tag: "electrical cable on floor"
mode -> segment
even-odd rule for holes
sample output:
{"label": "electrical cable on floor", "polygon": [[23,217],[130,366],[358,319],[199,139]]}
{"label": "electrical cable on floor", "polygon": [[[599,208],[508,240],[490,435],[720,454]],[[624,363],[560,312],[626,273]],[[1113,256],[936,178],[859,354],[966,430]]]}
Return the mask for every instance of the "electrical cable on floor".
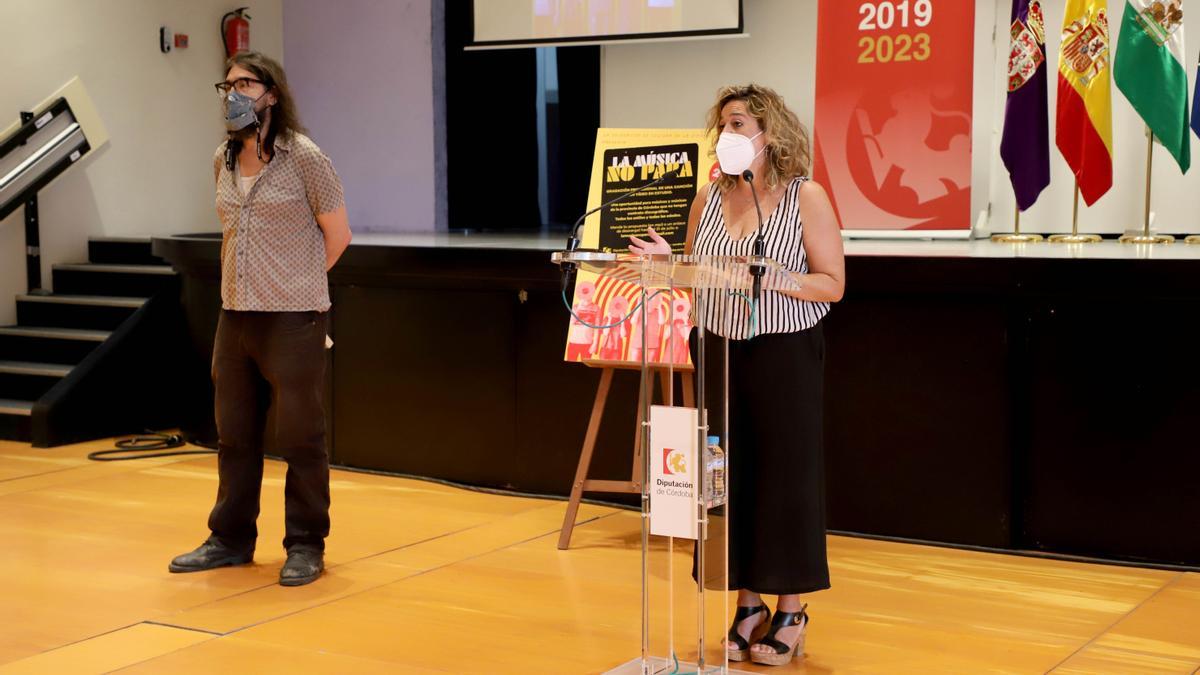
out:
{"label": "electrical cable on floor", "polygon": [[[190,455],[216,455],[217,449],[203,449],[169,452],[158,452],[162,450],[169,450],[188,444],[180,434],[168,434],[148,431],[142,435],[118,440],[114,449],[97,451],[87,454],[88,459],[95,461],[124,461],[148,458]],[[553,501],[566,501],[569,496],[556,494],[527,492],[509,489],[474,485],[443,479],[400,472],[370,469],[345,465],[331,464],[331,468],[348,472],[416,480],[486,494]],[[581,503],[627,510],[638,510],[640,506],[583,497]],[[265,453],[264,458],[279,461],[286,461],[284,457]],[[205,447],[207,445],[193,439],[190,445]]]}
{"label": "electrical cable on floor", "polygon": [[[116,441],[117,448],[89,453],[88,458],[97,461],[122,461],[146,458],[185,455],[217,455],[216,449],[194,450],[171,452],[157,452],[183,446],[187,443],[180,434],[167,434],[155,432],[147,432],[142,435]],[[563,495],[529,492],[500,488],[474,485],[443,479],[400,472],[370,469],[359,467],[331,464],[331,468],[356,473],[417,480],[480,493],[555,501],[564,501],[568,498]],[[583,498],[581,503],[635,510],[637,506],[595,499]],[[264,458],[279,461],[286,461],[284,457],[265,453]],[[191,445],[203,445],[193,439]]]}
{"label": "electrical cable on floor", "polygon": [[92,452],[87,455],[88,460],[99,461],[123,461],[150,458],[190,455],[207,455],[216,454],[216,450],[190,450],[161,452],[184,446],[186,442],[180,434],[170,434],[148,431],[141,435],[121,439],[116,442],[116,448]]}

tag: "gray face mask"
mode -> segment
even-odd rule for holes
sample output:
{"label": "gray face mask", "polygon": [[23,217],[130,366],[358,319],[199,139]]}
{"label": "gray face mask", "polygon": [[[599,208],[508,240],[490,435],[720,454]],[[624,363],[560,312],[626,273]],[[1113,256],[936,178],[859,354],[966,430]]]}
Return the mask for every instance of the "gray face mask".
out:
{"label": "gray face mask", "polygon": [[257,98],[251,98],[231,88],[226,98],[225,124],[228,131],[239,131],[253,125],[257,125],[260,121],[255,110],[255,105],[266,93]]}

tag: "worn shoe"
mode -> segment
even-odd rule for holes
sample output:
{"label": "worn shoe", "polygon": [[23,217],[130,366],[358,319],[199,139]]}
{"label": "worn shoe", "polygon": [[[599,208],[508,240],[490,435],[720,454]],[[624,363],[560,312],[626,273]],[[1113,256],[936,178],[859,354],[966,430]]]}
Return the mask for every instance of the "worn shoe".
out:
{"label": "worn shoe", "polygon": [[253,559],[253,549],[246,551],[230,548],[211,539],[205,542],[193,551],[175,557],[169,565],[169,571],[173,573],[182,573],[202,571],[223,567],[250,563]]}
{"label": "worn shoe", "polygon": [[310,549],[296,549],[288,552],[287,560],[281,569],[279,583],[284,586],[301,586],[315,581],[322,573],[324,568],[323,559],[323,552]]}

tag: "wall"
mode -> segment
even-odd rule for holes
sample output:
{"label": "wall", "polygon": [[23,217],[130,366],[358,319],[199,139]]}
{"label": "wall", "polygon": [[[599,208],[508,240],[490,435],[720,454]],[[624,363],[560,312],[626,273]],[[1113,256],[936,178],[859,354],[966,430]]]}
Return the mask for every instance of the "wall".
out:
{"label": "wall", "polygon": [[[218,29],[221,14],[237,6],[248,5],[252,21],[252,47],[282,59],[282,0],[247,0],[237,3],[208,0],[108,0],[99,3],[74,0],[5,0],[0,28],[0,58],[4,71],[0,87],[0,129],[17,120],[17,113],[41,101],[77,74],[85,84],[110,134],[110,142],[39,193],[44,286],[50,287],[50,264],[86,260],[87,236],[144,236],[219,229],[213,207],[211,156],[223,136],[219,101],[212,84],[223,78],[223,52]],[[23,209],[0,222],[0,326],[15,322],[14,295],[25,291]],[[158,27],[164,25],[191,38],[189,48],[162,55],[158,48]]]}
{"label": "wall", "polygon": [[[744,20],[751,38],[605,46],[602,55],[602,125],[613,127],[699,127],[717,89],[724,84],[754,81],[777,88],[807,126],[813,120],[817,0],[749,0],[744,3]],[[1007,173],[998,157],[1004,110],[1010,0],[981,0],[977,5],[972,214],[991,209],[991,227],[998,231],[1011,230],[1014,204]],[[1115,166],[1114,189],[1091,209],[1081,208],[1080,231],[1117,234],[1142,223],[1146,149],[1143,123],[1114,85],[1113,101]],[[1154,159],[1156,226],[1168,231],[1200,232],[1200,190],[1189,189],[1195,178],[1181,176],[1171,157],[1160,147]],[[1070,231],[1073,190],[1071,173],[1056,149],[1052,149],[1052,185],[1022,218],[1022,230],[1048,233]],[[1051,67],[1056,68],[1063,3],[1045,3]],[[1121,2],[1110,2],[1114,45],[1119,31]],[[1185,30],[1200,36],[1200,13],[1187,13]],[[1194,85],[1197,44],[1188,49],[1189,84]],[[1193,154],[1200,158],[1200,140],[1192,136]],[[1051,80],[1051,116],[1054,120],[1054,84]]]}
{"label": "wall", "polygon": [[428,231],[445,228],[444,186],[435,167],[444,160],[444,111],[444,95],[435,95],[435,82],[441,93],[444,77],[439,4],[426,0],[348,0],[337,4],[322,0],[286,0],[283,21],[288,73],[302,118],[315,141],[329,155],[344,183],[351,226],[356,231]]}

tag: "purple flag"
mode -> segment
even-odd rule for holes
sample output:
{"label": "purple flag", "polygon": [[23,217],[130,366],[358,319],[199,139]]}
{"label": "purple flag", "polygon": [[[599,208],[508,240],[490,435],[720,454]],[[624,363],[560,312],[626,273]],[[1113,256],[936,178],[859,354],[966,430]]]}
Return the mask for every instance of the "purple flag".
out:
{"label": "purple flag", "polygon": [[1198,136],[1200,136],[1200,73],[1198,73],[1198,77],[1196,83],[1196,88],[1195,93],[1193,96],[1193,107],[1191,121],[1191,127]]}
{"label": "purple flag", "polygon": [[1047,64],[1045,42],[1045,23],[1040,0],[1013,0],[1006,110],[1000,152],[1011,179],[1018,207],[1022,211],[1032,206],[1050,181],[1050,159]]}

